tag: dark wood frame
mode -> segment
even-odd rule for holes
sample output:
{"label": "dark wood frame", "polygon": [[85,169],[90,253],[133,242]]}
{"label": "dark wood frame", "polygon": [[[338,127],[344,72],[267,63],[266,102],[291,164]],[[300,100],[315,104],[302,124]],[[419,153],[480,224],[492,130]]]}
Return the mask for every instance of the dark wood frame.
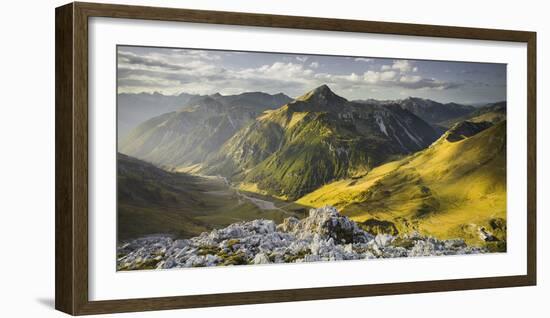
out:
{"label": "dark wood frame", "polygon": [[[385,295],[536,285],[536,33],[532,32],[364,21],[243,13],[100,4],[74,2],[56,9],[56,58],[56,90],[56,207],[55,306],[58,310],[75,315],[232,305]],[[528,118],[527,153],[528,184],[527,223],[527,275],[381,284],[233,293],[136,299],[122,299],[102,301],[89,301],[88,296],[88,17],[104,17],[220,24],[353,32],[520,42],[527,43],[528,78],[527,91]]]}

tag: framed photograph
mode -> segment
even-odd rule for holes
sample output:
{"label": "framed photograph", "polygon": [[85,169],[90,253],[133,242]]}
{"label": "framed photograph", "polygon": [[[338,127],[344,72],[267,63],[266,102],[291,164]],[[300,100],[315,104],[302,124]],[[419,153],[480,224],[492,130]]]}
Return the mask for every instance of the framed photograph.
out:
{"label": "framed photograph", "polygon": [[536,33],[532,32],[302,17],[83,3],[71,3],[56,9],[56,309],[75,315],[199,307],[536,285]]}

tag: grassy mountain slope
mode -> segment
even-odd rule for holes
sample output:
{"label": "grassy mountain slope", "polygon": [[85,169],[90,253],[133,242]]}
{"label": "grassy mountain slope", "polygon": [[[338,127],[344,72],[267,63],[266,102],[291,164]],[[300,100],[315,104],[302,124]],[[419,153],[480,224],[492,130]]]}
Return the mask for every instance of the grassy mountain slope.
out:
{"label": "grassy mountain slope", "polygon": [[375,166],[397,156],[420,150],[435,140],[437,135],[429,125],[411,113],[402,109],[396,105],[381,106],[352,103],[333,93],[327,86],[323,85],[281,108],[266,113],[241,130],[225,143],[218,155],[212,157],[203,165],[202,173],[212,175],[220,174],[242,183],[244,188],[291,200],[299,197],[335,179],[345,177],[364,174]]}
{"label": "grassy mountain slope", "polygon": [[414,230],[440,238],[452,238],[461,237],[471,244],[484,244],[478,231],[482,227],[501,239],[505,239],[506,201],[506,122],[504,121],[486,129],[473,125],[479,128],[480,132],[474,130],[466,131],[463,125],[454,126],[461,131],[450,130],[429,148],[398,161],[391,162],[375,168],[364,177],[345,179],[331,183],[299,199],[298,203],[317,207],[329,204],[337,207],[345,214],[360,222],[371,220],[386,221],[393,223],[400,232],[409,232]]}
{"label": "grassy mountain slope", "polygon": [[[279,222],[290,215],[302,216],[297,205],[290,206],[284,211],[277,207],[263,208],[253,202],[259,198],[247,196],[230,188],[222,179],[201,177],[182,173],[173,173],[165,171],[145,162],[119,153],[118,158],[118,179],[117,184],[118,206],[118,235],[121,240],[152,234],[163,233],[185,238],[195,236],[205,231],[226,226],[234,222],[263,218],[275,220]],[[292,210],[297,208],[298,212]]]}

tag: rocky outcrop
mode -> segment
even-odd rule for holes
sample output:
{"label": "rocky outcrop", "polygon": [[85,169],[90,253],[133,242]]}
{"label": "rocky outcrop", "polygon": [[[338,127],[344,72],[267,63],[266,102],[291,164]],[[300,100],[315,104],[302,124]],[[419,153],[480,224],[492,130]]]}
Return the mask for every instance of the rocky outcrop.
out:
{"label": "rocky outcrop", "polygon": [[308,217],[300,221],[295,218],[285,220],[282,227],[278,228],[284,231],[293,234],[300,239],[306,239],[313,234],[318,234],[322,237],[331,238],[338,244],[355,243],[365,243],[373,238],[372,236],[361,229],[355,222],[344,216],[341,216],[335,208],[331,207],[316,209],[311,209]]}
{"label": "rocky outcrop", "polygon": [[447,141],[452,142],[456,142],[472,136],[492,126],[493,124],[485,121],[479,122],[464,121],[454,125],[451,129],[448,130],[445,137]]}
{"label": "rocky outcrop", "polygon": [[231,265],[282,263],[405,257],[430,256],[484,253],[484,249],[466,246],[463,240],[441,240],[416,234],[412,235],[394,236],[387,234],[379,234],[375,236],[364,231],[353,220],[341,215],[333,206],[310,210],[309,216],[301,220],[289,218],[277,226],[272,220],[257,220],[232,224],[225,228],[203,233],[199,236],[184,240],[177,240],[164,236],[150,236],[123,243],[118,248],[117,266],[119,270],[154,269]]}

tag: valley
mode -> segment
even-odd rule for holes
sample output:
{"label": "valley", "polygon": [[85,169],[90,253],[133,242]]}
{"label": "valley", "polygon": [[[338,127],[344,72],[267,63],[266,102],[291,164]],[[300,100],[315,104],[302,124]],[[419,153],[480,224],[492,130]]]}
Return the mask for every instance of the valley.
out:
{"label": "valley", "polygon": [[118,234],[120,239],[127,239],[154,234],[168,234],[178,238],[188,238],[199,234],[204,231],[225,226],[235,222],[260,218],[265,218],[280,221],[285,217],[292,216],[301,217],[308,211],[298,204],[289,204],[285,202],[269,199],[258,194],[247,193],[241,190],[235,189],[222,178],[214,176],[203,176],[169,172],[137,159],[118,154]]}
{"label": "valley", "polygon": [[506,101],[478,107],[413,98],[393,101],[348,100],[336,94],[325,84],[294,99],[282,94],[248,93],[227,96],[217,95],[191,96],[176,110],[154,116],[138,124],[128,132],[119,146],[118,165],[118,216],[119,240],[124,241],[154,234],[170,235],[173,239],[187,239],[240,222],[268,219],[278,224],[291,217],[304,219],[310,208],[335,207],[338,212],[372,235],[384,234],[396,237],[417,234],[442,240],[462,239],[466,244],[498,252],[506,251]]}

